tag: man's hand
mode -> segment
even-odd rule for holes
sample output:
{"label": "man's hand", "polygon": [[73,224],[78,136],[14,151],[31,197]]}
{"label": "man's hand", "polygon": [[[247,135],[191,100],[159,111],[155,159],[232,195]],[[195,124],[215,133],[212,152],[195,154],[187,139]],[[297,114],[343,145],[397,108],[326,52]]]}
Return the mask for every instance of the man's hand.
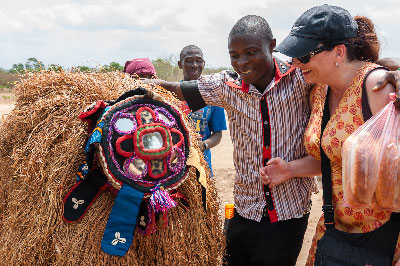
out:
{"label": "man's hand", "polygon": [[396,108],[400,110],[400,71],[389,71],[385,73],[385,74],[373,89],[374,91],[379,90],[383,88],[389,83],[390,83],[395,87],[396,91],[396,98],[394,102],[394,104],[396,107]]}
{"label": "man's hand", "polygon": [[159,79],[151,79],[141,78],[140,81],[146,84],[153,84],[158,85],[171,92],[175,93],[176,96],[179,100],[184,101],[185,99],[182,93],[182,91],[180,87],[180,83],[178,82],[171,82]]}
{"label": "man's hand", "polygon": [[260,168],[259,172],[263,183],[271,188],[272,188],[294,177],[292,170],[289,163],[278,157],[272,159],[268,161],[267,166]]}
{"label": "man's hand", "polygon": [[205,148],[204,146],[204,142],[201,140],[199,140],[198,143],[199,147],[202,152],[204,152]]}

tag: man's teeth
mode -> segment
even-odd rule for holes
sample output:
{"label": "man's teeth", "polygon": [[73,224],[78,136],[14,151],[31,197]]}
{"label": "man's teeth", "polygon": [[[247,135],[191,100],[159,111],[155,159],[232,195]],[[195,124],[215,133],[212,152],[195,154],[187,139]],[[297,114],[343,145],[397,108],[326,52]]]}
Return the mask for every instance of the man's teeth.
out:
{"label": "man's teeth", "polygon": [[241,71],[243,72],[241,73],[246,75],[252,72],[252,70],[248,70],[246,71]]}
{"label": "man's teeth", "polygon": [[311,70],[302,70],[303,73],[307,73],[312,71]]}

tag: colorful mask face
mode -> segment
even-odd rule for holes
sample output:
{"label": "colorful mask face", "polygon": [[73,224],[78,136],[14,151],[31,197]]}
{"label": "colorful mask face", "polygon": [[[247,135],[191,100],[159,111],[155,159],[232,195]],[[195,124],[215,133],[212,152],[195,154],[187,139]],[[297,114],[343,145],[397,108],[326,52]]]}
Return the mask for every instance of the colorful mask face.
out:
{"label": "colorful mask face", "polygon": [[105,158],[100,161],[106,175],[118,189],[124,183],[144,193],[151,193],[157,186],[166,189],[175,187],[180,182],[187,172],[185,161],[188,155],[188,134],[184,124],[176,110],[164,103],[148,99],[139,98],[135,99],[130,98],[114,105],[104,112],[101,119],[104,123],[102,141],[98,146],[99,156]]}
{"label": "colorful mask face", "polygon": [[[154,224],[154,218],[156,214],[161,213],[165,215],[168,209],[175,207],[176,203],[168,192],[182,184],[190,169],[186,164],[189,154],[189,134],[184,121],[180,112],[166,102],[145,98],[143,88],[126,93],[114,102],[108,103],[100,101],[79,116],[89,123],[90,136],[85,149],[87,165],[80,168],[80,176],[86,173],[86,177],[78,182],[64,199],[64,220],[71,222],[80,220],[100,193],[106,189],[113,188],[117,195],[103,236],[102,245],[103,251],[111,255],[123,256],[129,248],[133,240],[134,231],[137,223],[141,231],[147,233],[155,230],[146,228],[150,224]],[[85,172],[81,169],[90,169]]]}

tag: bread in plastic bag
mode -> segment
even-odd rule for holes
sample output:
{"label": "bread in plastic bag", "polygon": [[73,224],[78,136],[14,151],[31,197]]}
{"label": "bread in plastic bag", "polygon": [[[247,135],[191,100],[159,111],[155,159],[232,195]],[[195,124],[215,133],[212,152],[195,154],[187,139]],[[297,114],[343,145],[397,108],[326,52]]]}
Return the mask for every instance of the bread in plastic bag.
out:
{"label": "bread in plastic bag", "polygon": [[343,144],[342,153],[342,169],[344,200],[347,205],[354,207],[370,207],[374,209],[386,210],[396,212],[400,211],[400,169],[399,165],[400,161],[399,157],[400,153],[400,113],[391,102],[387,105],[379,112],[368,120],[347,138]]}

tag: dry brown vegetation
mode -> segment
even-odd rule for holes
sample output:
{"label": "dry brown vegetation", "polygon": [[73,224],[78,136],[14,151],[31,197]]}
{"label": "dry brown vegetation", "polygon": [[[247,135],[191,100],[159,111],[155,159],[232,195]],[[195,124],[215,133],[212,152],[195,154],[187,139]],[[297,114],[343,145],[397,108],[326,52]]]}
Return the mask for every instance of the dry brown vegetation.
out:
{"label": "dry brown vegetation", "polygon": [[218,213],[219,203],[215,188],[214,182],[210,181],[207,196],[208,210],[204,212],[201,202],[201,191],[193,170],[188,179],[179,187],[181,192],[186,195],[190,206],[189,212],[180,206],[173,209],[168,215],[169,225],[165,228],[160,227],[156,233],[146,238],[135,232],[134,242],[125,257],[110,256],[101,251],[100,245],[108,215],[111,211],[114,195],[108,192],[103,193],[91,207],[81,222],[70,224],[65,223],[62,219],[63,198],[75,181],[75,172],[84,156],[84,144],[87,138],[86,125],[77,119],[78,115],[86,106],[100,99],[115,99],[125,91],[141,86],[152,89],[176,105],[180,103],[172,95],[161,88],[142,84],[119,72],[96,73],[40,72],[30,74],[15,87],[16,101],[15,108],[3,121],[0,128],[0,215],[0,265],[220,265],[224,246],[224,240]]}

